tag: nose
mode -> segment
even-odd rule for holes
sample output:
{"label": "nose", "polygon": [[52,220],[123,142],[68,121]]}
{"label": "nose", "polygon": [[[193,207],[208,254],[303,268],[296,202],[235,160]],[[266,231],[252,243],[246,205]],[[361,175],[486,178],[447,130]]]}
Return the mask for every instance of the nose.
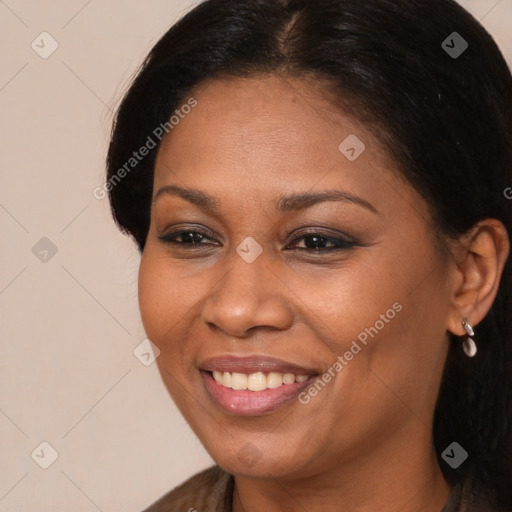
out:
{"label": "nose", "polygon": [[272,270],[264,251],[253,263],[247,263],[235,251],[227,265],[229,270],[204,301],[201,313],[203,321],[210,326],[217,329],[230,337],[245,338],[259,328],[271,330],[285,330],[290,328],[293,322],[293,308],[290,299],[292,293],[279,278],[279,272],[276,266]]}

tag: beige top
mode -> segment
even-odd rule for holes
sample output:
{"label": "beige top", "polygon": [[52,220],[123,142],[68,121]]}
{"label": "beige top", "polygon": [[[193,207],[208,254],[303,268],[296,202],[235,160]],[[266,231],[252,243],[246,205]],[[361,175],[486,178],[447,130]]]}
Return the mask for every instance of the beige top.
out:
{"label": "beige top", "polygon": [[[162,497],[143,512],[232,512],[232,505],[234,482],[233,476],[224,472],[219,466],[214,466],[195,475],[175,489]],[[452,490],[446,503],[440,512],[503,512],[489,506],[483,498],[478,498],[472,494],[469,484],[463,486],[457,485]]]}

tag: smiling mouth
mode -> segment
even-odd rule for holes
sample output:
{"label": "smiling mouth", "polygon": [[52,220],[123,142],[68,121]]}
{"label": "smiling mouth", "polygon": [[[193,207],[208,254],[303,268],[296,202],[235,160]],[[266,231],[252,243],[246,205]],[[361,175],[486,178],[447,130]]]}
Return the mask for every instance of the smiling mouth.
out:
{"label": "smiling mouth", "polygon": [[[289,373],[284,374],[277,372],[258,372],[250,374],[210,371],[201,370],[200,372],[206,389],[216,406],[225,412],[239,416],[254,416],[267,415],[285,406],[295,403],[299,405],[298,395],[319,375],[296,375]],[[222,378],[222,383],[216,380]]]}
{"label": "smiling mouth", "polygon": [[319,369],[296,364],[265,355],[242,356],[231,354],[227,354],[201,361],[198,368],[206,390],[215,406],[232,415],[252,416],[269,414],[286,405],[291,405],[294,401],[299,404],[298,395],[320,375]]}
{"label": "smiling mouth", "polygon": [[237,390],[249,390],[255,392],[259,392],[266,389],[273,389],[292,384],[305,382],[311,376],[305,375],[296,375],[292,373],[269,372],[269,373],[258,372],[249,374],[233,372],[228,372],[212,371],[212,376],[217,383],[227,388]]}

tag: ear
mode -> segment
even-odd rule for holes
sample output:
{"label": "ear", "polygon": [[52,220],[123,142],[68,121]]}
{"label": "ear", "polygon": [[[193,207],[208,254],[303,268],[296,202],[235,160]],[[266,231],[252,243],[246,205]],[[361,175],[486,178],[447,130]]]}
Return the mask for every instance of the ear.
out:
{"label": "ear", "polygon": [[456,248],[454,252],[455,264],[451,272],[451,276],[453,280],[452,295],[452,303],[448,320],[447,329],[452,333],[458,336],[466,335],[462,324],[462,319],[467,318],[470,324],[475,326],[485,317],[492,305],[498,291],[503,270],[509,254],[510,244],[506,228],[501,222],[495,219],[485,219],[476,224],[456,242]]}

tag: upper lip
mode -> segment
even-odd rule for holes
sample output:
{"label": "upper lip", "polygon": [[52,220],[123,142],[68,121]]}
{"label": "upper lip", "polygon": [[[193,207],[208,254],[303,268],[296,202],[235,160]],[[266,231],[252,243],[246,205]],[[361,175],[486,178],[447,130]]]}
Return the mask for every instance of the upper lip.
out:
{"label": "upper lip", "polygon": [[199,369],[212,372],[213,371],[250,374],[260,372],[267,373],[271,372],[288,373],[292,373],[296,375],[317,375],[318,373],[315,369],[306,367],[288,362],[275,358],[262,355],[244,356],[239,356],[226,355],[209,358],[204,360],[199,364]]}

